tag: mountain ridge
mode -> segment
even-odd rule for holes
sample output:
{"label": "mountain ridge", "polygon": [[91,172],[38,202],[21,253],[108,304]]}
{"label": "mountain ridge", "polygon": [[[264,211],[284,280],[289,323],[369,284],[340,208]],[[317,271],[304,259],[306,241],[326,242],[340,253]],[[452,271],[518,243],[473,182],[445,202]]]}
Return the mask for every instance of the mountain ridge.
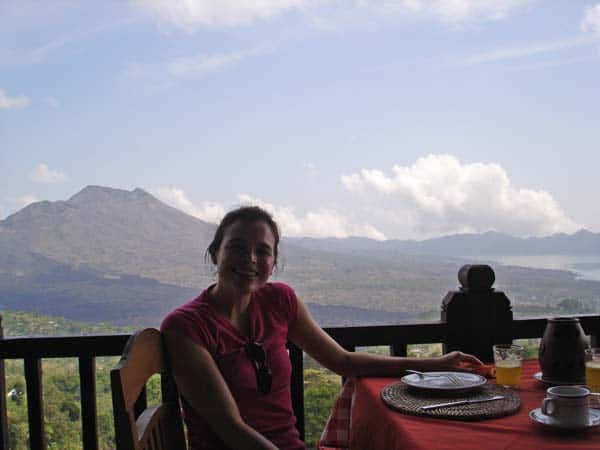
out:
{"label": "mountain ridge", "polygon": [[534,255],[557,254],[565,254],[569,255],[584,254],[600,255],[600,233],[596,233],[582,229],[572,234],[559,233],[543,237],[530,237],[522,238],[503,233],[492,231],[477,233],[456,234],[421,240],[399,240],[395,239],[382,241],[361,237],[337,238],[316,238],[302,237],[289,239],[297,245],[309,248],[326,248],[332,251],[356,250],[371,251],[390,251],[407,254],[413,254],[466,257],[472,256],[511,255],[527,254]]}
{"label": "mountain ridge", "polygon": [[[453,256],[495,255],[524,253],[531,254],[600,254],[600,233],[595,233],[585,229],[581,229],[572,234],[558,233],[541,237],[519,237],[496,231],[488,231],[480,233],[460,233],[419,240],[413,239],[393,239],[381,241],[363,237],[332,238],[283,237],[293,244],[308,248],[318,248],[325,244],[326,248],[337,251],[342,249],[365,250],[389,250],[411,254],[419,254]],[[203,235],[210,234],[214,231],[216,225],[191,216],[180,210],[162,202],[146,191],[138,187],[129,191],[121,189],[92,185],[88,185],[65,201],[41,201],[29,205],[0,221],[0,230],[9,230],[14,232],[14,228],[29,225],[36,215],[75,214],[79,208],[87,209],[89,205],[101,205],[109,202],[115,205],[128,206],[141,206],[151,211],[169,210],[179,217],[179,221],[192,221],[203,230]]]}
{"label": "mountain ridge", "polygon": [[[142,189],[137,188],[130,191],[99,186],[88,186],[65,201],[34,203],[0,222],[0,308],[56,313],[77,320],[107,320],[115,323],[156,324],[167,311],[192,298],[203,288],[214,282],[214,267],[204,260],[205,250],[215,230],[215,225],[199,220],[163,203]],[[457,271],[464,264],[473,262],[472,258],[460,257],[466,247],[463,240],[473,236],[460,236],[440,242],[452,242],[436,252],[426,253],[430,241],[415,241],[411,247],[403,241],[380,242],[362,238],[335,239],[283,238],[281,246],[281,266],[273,279],[289,283],[317,316],[317,320],[347,325],[354,323],[388,323],[439,309],[441,299],[446,292],[457,287]],[[518,307],[544,308],[568,297],[580,298],[591,305],[600,295],[600,282],[577,280],[572,272],[546,271],[495,265],[497,288],[508,288]],[[594,241],[599,235],[583,231],[578,235]],[[569,235],[557,237],[570,242]],[[490,233],[488,239],[499,235]]]}

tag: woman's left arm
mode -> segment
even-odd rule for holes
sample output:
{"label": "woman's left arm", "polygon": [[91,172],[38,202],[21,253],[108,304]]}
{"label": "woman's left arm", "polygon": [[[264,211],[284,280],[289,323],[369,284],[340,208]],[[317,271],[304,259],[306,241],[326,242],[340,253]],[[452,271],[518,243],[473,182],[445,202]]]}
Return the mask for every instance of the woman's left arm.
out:
{"label": "woman's left arm", "polygon": [[398,375],[407,369],[424,371],[431,370],[448,370],[458,368],[461,362],[473,365],[482,365],[481,361],[475,357],[458,351],[452,352],[437,358],[417,358],[384,356],[361,352],[349,352],[344,349],[317,324],[311,316],[303,302],[298,299],[298,318],[289,330],[289,338],[293,342],[326,368],[342,376],[383,375]]}

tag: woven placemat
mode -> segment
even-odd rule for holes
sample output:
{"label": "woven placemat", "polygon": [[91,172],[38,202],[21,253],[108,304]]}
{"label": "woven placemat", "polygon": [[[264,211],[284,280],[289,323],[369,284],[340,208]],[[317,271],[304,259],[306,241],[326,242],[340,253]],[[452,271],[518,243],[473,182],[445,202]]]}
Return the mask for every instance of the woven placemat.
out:
{"label": "woven placemat", "polygon": [[[437,393],[433,394],[416,391],[402,382],[397,382],[383,388],[381,392],[381,398],[389,407],[400,412],[411,415],[425,416],[468,421],[480,420],[505,416],[513,414],[519,410],[521,403],[518,394],[513,390],[493,384],[487,384],[467,393],[459,395],[450,395]],[[447,407],[429,410],[420,410],[420,407],[432,404],[462,400],[491,397],[495,395],[501,395],[506,398],[495,401]]]}

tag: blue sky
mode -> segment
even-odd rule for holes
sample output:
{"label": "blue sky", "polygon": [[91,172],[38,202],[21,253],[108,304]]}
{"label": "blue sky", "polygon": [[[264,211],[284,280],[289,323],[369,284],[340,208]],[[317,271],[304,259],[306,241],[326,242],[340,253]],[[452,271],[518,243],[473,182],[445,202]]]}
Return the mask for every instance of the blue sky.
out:
{"label": "blue sky", "polygon": [[522,236],[572,232],[582,227],[600,232],[600,192],[597,174],[600,162],[600,1],[482,0],[246,0],[151,0],[103,2],[34,2],[5,0],[0,3],[0,219],[33,201],[67,199],[89,183],[126,189],[139,187],[199,218],[215,222],[227,209],[248,201],[271,209],[287,235],[336,236],[362,235],[377,238],[423,238],[459,232],[501,231]]}

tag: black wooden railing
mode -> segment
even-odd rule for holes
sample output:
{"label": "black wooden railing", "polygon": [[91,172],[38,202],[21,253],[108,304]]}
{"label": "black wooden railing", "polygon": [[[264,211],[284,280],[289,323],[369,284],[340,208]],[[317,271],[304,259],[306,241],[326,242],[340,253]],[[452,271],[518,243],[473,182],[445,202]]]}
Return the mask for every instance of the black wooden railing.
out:
{"label": "black wooden railing", "polygon": [[[27,404],[29,428],[29,440],[31,450],[39,450],[46,449],[45,437],[44,433],[42,385],[43,380],[41,362],[42,358],[78,358],[81,400],[82,436],[84,450],[94,450],[98,449],[96,402],[96,385],[95,362],[96,357],[121,355],[130,334],[110,335],[49,337],[7,337],[0,340],[0,356],[2,360],[2,372],[5,359],[19,359],[24,361],[24,365],[27,395]],[[6,409],[4,404],[4,408],[0,413],[2,417],[2,438],[0,442],[2,450],[8,449],[8,431],[6,427]],[[2,396],[6,400],[6,389]],[[2,384],[5,384],[4,377],[2,373]]]}
{"label": "black wooden railing", "polygon": [[[542,337],[546,324],[547,318],[533,318],[513,320],[509,301],[503,293],[492,290],[493,272],[491,282],[482,282],[489,273],[476,274],[480,267],[474,267],[458,276],[462,286],[458,291],[449,292],[442,302],[442,320],[389,326],[344,327],[325,329],[341,346],[350,351],[355,351],[357,347],[380,346],[389,346],[391,355],[405,356],[409,344],[443,343],[444,352],[459,348],[475,355],[486,361],[491,361],[491,345],[495,343],[506,343],[514,339],[537,338]],[[84,450],[98,450],[95,371],[95,358],[105,356],[117,356],[121,354],[129,334],[56,337],[1,337],[2,329],[0,324],[0,450],[8,449],[8,435],[6,413],[6,392],[4,372],[4,359],[24,359],[27,396],[30,446],[31,450],[46,450],[44,433],[41,359],[46,358],[58,358],[69,357],[78,358],[81,396],[82,437]],[[300,431],[304,430],[303,371],[303,354],[299,348],[290,344],[290,355],[292,362],[292,397],[294,408],[298,416]],[[598,346],[600,335],[600,315],[578,316],[585,334],[590,336],[592,346]]]}

